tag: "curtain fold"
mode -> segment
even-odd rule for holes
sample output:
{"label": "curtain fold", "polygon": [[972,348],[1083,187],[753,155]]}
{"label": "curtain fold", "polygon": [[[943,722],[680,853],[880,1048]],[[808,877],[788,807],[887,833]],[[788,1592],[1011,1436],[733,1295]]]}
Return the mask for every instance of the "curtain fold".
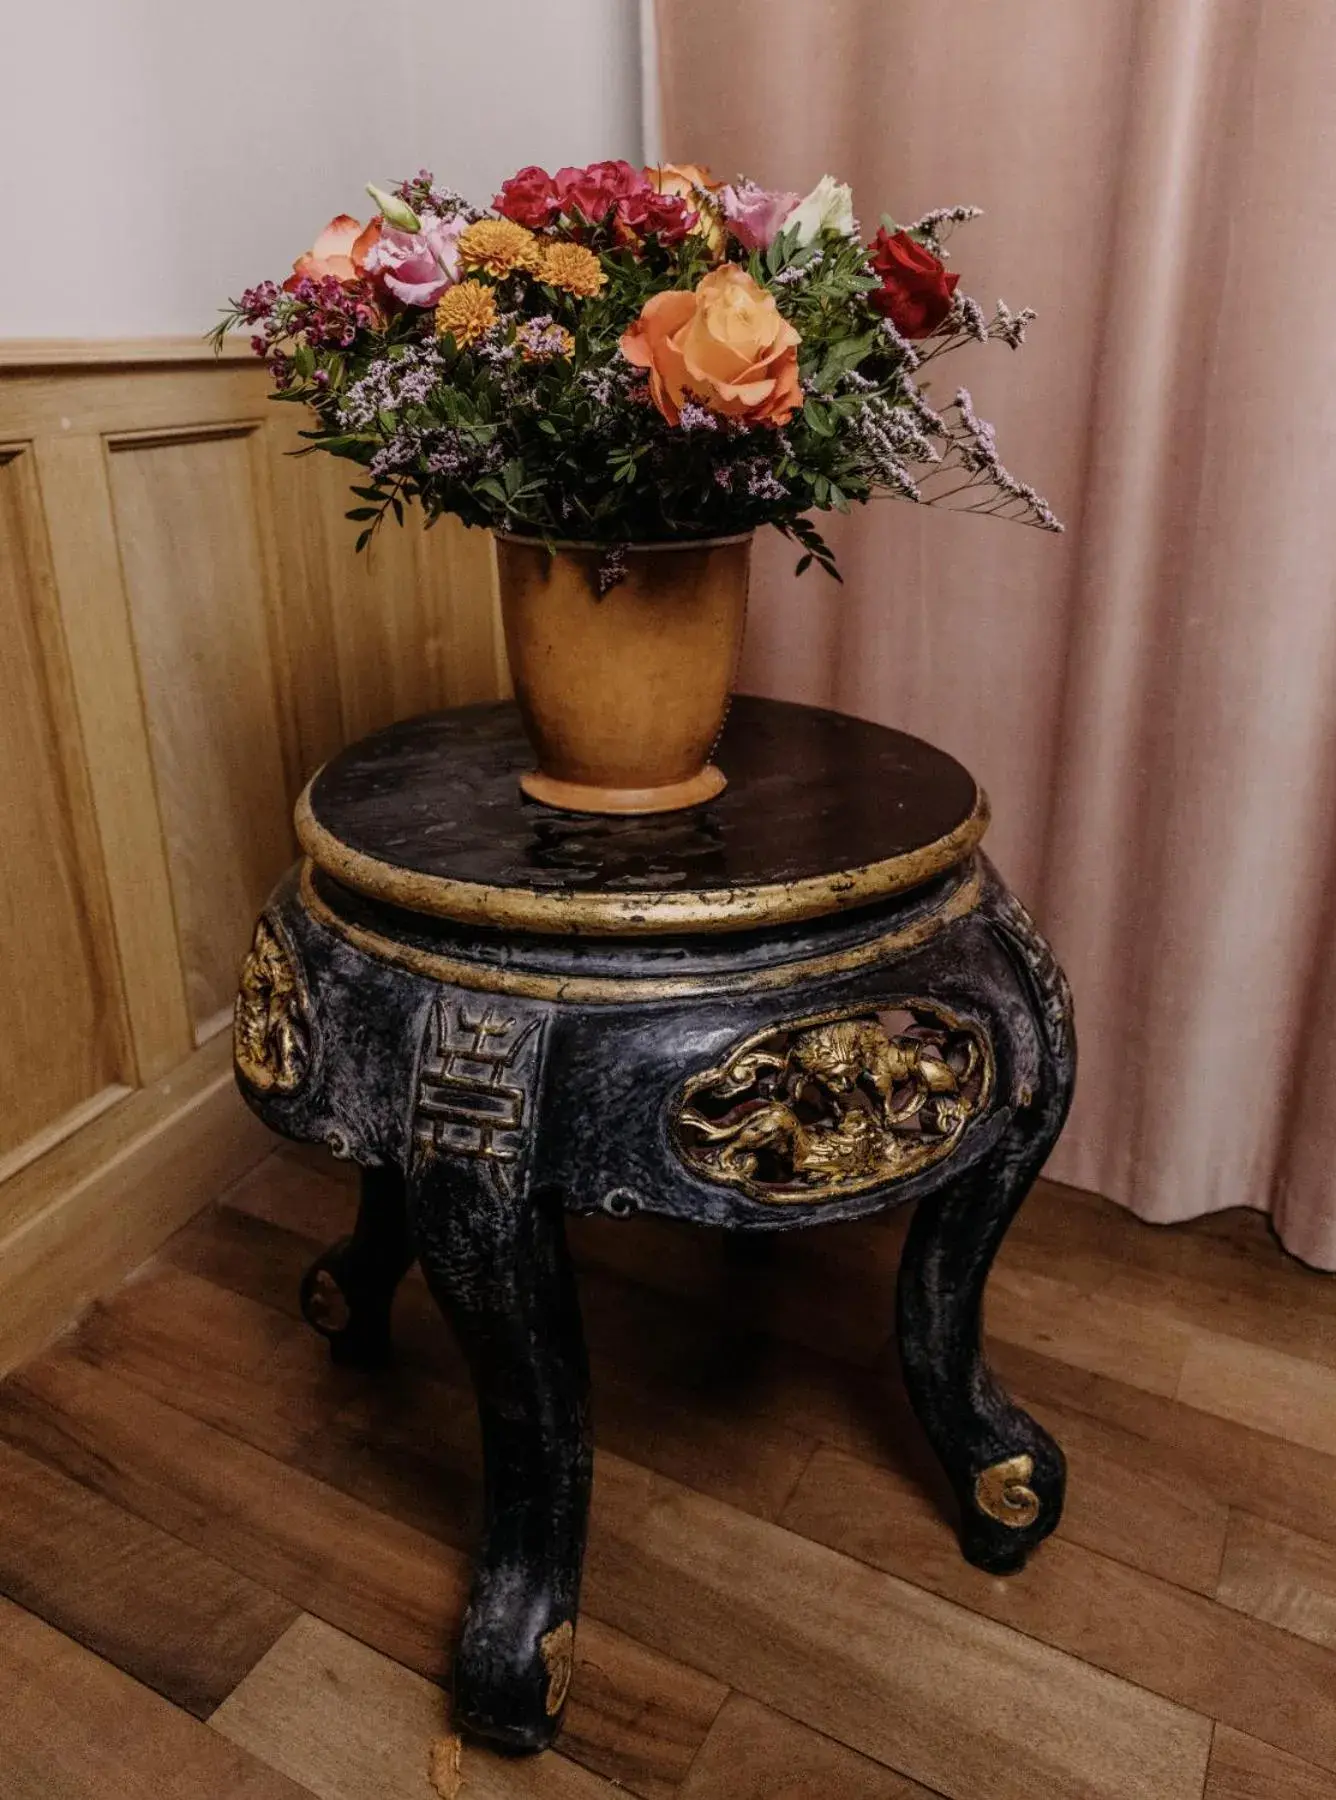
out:
{"label": "curtain fold", "polygon": [[851,180],[865,219],[967,200],[986,209],[951,245],[966,290],[1040,308],[1026,349],[974,348],[940,366],[996,424],[1005,460],[1047,494],[1070,529],[1061,540],[991,521],[878,502],[833,531],[848,587],[792,576],[793,549],[773,536],[760,552],[742,686],[844,707],[935,739],[965,760],[988,786],[997,812],[989,849],[1040,916],[1074,982],[1083,1060],[1076,1107],[1048,1172],[1165,1222],[1242,1204],[1271,1211],[1286,1246],[1312,1264],[1336,1269],[1336,1109],[1325,1102],[1336,1068],[1336,916],[1329,902],[1336,855],[1336,338],[1314,306],[1336,275],[1336,189],[1329,73],[1336,64],[1336,11],[1317,0],[1011,0],[946,8],[921,0],[657,0],[665,153],[803,192],[827,169]]}

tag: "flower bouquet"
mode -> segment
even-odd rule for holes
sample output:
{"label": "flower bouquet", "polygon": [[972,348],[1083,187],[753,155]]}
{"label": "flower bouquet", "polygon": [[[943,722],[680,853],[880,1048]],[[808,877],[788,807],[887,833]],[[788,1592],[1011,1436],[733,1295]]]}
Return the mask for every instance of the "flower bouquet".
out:
{"label": "flower bouquet", "polygon": [[1032,312],[980,308],[945,267],[945,237],[975,209],[947,208],[900,227],[887,217],[868,243],[854,220],[850,189],[826,175],[806,197],[718,180],[696,165],[601,163],[582,168],[520,170],[482,213],[423,173],[388,192],[370,187],[378,212],[366,226],[344,214],[331,221],[281,284],[266,280],[229,306],[217,335],[246,325],[281,397],[314,409],[310,446],[359,464],[357,548],[415,498],[431,524],[446,513],[496,532],[507,643],[521,709],[541,767],[521,783],[534,798],[579,810],[652,811],[699,803],[724,785],[707,759],[722,722],[742,638],[751,532],[771,524],[797,543],[800,568],[837,569],[812,515],[891,495],[1061,529],[1043,498],[1008,472],[966,389],[930,401],[925,371],[938,357],[971,341],[1021,345]]}

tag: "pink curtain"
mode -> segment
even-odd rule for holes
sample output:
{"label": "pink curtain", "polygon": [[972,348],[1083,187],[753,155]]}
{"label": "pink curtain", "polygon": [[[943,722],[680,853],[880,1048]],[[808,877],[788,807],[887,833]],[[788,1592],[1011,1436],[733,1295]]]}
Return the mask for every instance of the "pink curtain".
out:
{"label": "pink curtain", "polygon": [[1336,8],[1316,0],[964,0],[657,0],[665,153],[803,192],[826,170],[851,180],[865,221],[963,200],[986,209],[951,245],[966,291],[1040,309],[1026,349],[974,348],[943,366],[997,426],[1003,455],[1069,522],[1066,538],[885,502],[834,530],[848,587],[791,575],[792,549],[772,535],[760,558],[743,686],[858,712],[933,738],[964,759],[989,788],[997,814],[988,848],[1040,916],[1075,984],[1082,1057],[1077,1106],[1048,1172],[1164,1222],[1240,1205],[1270,1210],[1285,1245],[1309,1263],[1336,1269],[1336,911],[1329,901],[1336,857],[1336,334],[1325,315],[1336,274],[1336,162],[1332,135]]}

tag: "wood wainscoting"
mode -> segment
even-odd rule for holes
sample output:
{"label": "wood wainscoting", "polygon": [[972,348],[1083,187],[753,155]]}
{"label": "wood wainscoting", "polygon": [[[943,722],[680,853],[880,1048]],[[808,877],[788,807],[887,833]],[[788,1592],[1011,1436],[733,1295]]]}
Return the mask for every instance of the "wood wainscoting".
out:
{"label": "wood wainscoting", "polygon": [[354,557],[345,466],[325,457],[293,458],[301,415],[267,400],[266,373],[242,345],[216,358],[198,341],[157,340],[134,344],[0,343],[0,986],[0,1370],[35,1348],[264,1153],[269,1141],[232,1090],[226,1031],[234,982],[257,908],[294,853],[289,816],[300,785],[341,744],[399,716],[506,691],[490,537],[455,526],[387,528],[367,556]]}

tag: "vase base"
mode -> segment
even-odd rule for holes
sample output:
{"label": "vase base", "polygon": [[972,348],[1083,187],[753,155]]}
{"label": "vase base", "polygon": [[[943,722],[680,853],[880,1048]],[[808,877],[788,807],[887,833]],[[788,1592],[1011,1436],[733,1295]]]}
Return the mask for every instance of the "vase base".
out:
{"label": "vase base", "polygon": [[613,815],[648,814],[681,810],[701,804],[717,796],[726,787],[726,777],[715,765],[710,764],[697,774],[683,781],[641,788],[616,788],[564,781],[533,771],[520,775],[519,784],[525,795],[547,806],[569,812]]}

